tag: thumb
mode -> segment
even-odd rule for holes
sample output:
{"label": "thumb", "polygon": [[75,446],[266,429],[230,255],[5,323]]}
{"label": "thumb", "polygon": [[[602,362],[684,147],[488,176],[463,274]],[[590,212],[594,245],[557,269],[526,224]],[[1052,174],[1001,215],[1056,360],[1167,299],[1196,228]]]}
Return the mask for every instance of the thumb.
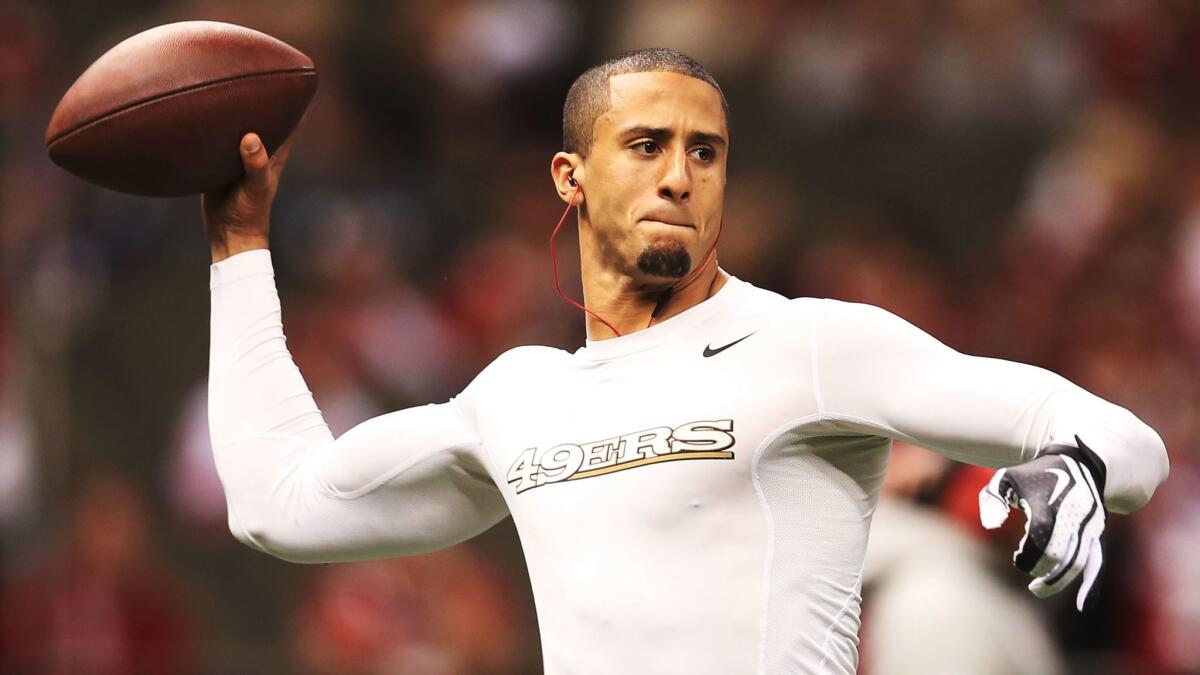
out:
{"label": "thumb", "polygon": [[270,179],[269,174],[269,161],[267,153],[259,136],[254,133],[248,133],[241,139],[240,150],[241,158],[246,175],[243,184],[246,191],[255,195],[261,195],[269,192]]}
{"label": "thumb", "polygon": [[981,523],[985,529],[997,529],[1007,520],[1010,506],[1002,491],[1001,483],[1006,473],[1006,469],[999,469],[989,482],[979,493],[979,511]]}

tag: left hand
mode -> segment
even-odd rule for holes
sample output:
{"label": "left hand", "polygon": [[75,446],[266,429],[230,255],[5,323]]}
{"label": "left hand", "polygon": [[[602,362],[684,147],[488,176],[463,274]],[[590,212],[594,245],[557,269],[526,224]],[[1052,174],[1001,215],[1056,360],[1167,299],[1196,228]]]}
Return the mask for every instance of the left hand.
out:
{"label": "left hand", "polygon": [[1027,516],[1025,533],[1014,556],[1014,566],[1036,577],[1028,587],[1038,597],[1046,597],[1062,590],[1082,572],[1083,580],[1076,601],[1077,610],[1082,610],[1103,565],[1102,537],[1106,520],[1102,496],[1106,471],[1103,462],[1076,436],[1078,447],[1052,446],[1029,462],[998,470],[979,496],[981,522],[986,529],[996,529],[1007,519],[1010,507],[1020,507]]}

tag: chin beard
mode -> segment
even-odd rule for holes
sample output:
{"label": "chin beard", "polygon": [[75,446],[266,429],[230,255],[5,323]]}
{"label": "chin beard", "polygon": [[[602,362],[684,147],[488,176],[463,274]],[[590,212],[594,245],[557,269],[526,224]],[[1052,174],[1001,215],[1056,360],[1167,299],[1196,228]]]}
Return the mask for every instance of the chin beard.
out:
{"label": "chin beard", "polygon": [[637,259],[637,268],[643,273],[654,276],[678,279],[682,278],[690,271],[692,263],[690,255],[681,243],[676,242],[652,243],[640,253]]}

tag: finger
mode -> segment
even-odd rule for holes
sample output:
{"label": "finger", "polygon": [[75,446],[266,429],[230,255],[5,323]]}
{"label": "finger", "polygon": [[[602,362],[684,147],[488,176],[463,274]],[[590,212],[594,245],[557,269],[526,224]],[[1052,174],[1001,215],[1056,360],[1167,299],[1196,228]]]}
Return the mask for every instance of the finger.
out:
{"label": "finger", "polygon": [[1083,570],[1091,547],[1082,547],[1076,533],[1072,534],[1067,547],[1067,554],[1062,561],[1047,573],[1034,579],[1029,585],[1029,590],[1039,597],[1044,598],[1059,592],[1072,582]]}
{"label": "finger", "polygon": [[1009,514],[1009,504],[1000,494],[1000,483],[1003,479],[1005,469],[1001,469],[995,473],[990,481],[979,493],[979,510],[981,523],[985,529],[995,529],[1001,526],[1006,520]]}
{"label": "finger", "polygon": [[1046,557],[1047,550],[1051,543],[1055,527],[1055,514],[1040,505],[1036,511],[1026,499],[1019,499],[1019,505],[1026,517],[1023,534],[1013,559],[1015,566],[1022,571],[1032,574],[1042,574],[1046,572],[1045,567],[1052,563]]}
{"label": "finger", "polygon": [[244,183],[248,190],[256,191],[267,188],[269,179],[268,172],[269,161],[265,149],[259,136],[253,133],[247,133],[241,140],[240,149],[245,175]]}
{"label": "finger", "polygon": [[268,162],[268,158],[266,153],[263,149],[263,144],[261,138],[255,133],[251,132],[244,135],[240,142],[240,152],[245,170],[249,172],[265,168]]}
{"label": "finger", "polygon": [[1099,577],[1103,566],[1103,552],[1101,542],[1098,538],[1091,540],[1086,564],[1083,573],[1083,580],[1076,601],[1077,611],[1083,612],[1085,604],[1090,596],[1095,583]]}

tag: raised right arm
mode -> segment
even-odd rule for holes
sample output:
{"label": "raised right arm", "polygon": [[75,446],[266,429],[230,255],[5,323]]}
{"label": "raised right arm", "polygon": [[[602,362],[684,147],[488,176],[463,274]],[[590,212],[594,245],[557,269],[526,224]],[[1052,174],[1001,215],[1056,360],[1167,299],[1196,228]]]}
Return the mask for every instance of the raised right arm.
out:
{"label": "raised right arm", "polygon": [[[278,557],[297,562],[325,562],[423,553],[462,541],[490,527],[507,514],[507,506],[487,470],[487,458],[474,425],[473,387],[449,402],[403,410],[369,420],[334,440],[286,346],[270,254],[266,247],[266,218],[279,170],[268,166],[263,152],[245,139],[241,148],[248,177],[229,193],[205,196],[205,216],[213,251],[209,402],[210,429],[216,465],[226,494],[230,528],[239,541]],[[228,215],[249,205],[253,218]],[[255,180],[265,189],[255,195]]]}

